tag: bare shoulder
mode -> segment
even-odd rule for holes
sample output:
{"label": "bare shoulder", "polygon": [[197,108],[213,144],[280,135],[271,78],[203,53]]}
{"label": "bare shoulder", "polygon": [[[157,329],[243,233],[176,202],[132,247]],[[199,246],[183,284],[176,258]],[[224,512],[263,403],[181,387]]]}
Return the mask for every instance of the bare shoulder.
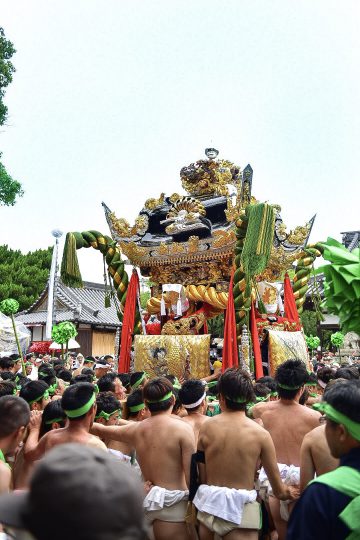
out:
{"label": "bare shoulder", "polygon": [[258,402],[252,409],[252,414],[254,419],[260,419],[263,414],[263,413],[271,410],[275,408],[274,405],[277,402]]}
{"label": "bare shoulder", "polygon": [[100,440],[97,436],[89,434],[89,440],[88,438],[87,446],[89,446],[99,448],[105,451],[107,451],[107,448],[103,441]]}
{"label": "bare shoulder", "polygon": [[310,431],[305,435],[303,440],[303,444],[309,444],[320,437],[324,437],[324,426],[320,425]]}

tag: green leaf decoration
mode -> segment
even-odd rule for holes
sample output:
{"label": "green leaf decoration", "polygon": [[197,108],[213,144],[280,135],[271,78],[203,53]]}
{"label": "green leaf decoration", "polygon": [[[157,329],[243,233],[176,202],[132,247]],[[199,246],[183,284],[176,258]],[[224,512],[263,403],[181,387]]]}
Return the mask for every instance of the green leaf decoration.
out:
{"label": "green leaf decoration", "polygon": [[350,251],[339,242],[329,237],[326,242],[321,244],[324,249],[323,257],[332,264],[322,266],[317,269],[316,273],[324,273],[325,277],[325,304],[329,312],[338,316],[340,320],[340,326],[343,333],[352,331],[360,334],[360,248]]}
{"label": "green leaf decoration", "polygon": [[337,333],[333,333],[330,338],[332,344],[338,348],[342,346],[344,342],[344,334],[341,332],[335,332]]}
{"label": "green leaf decoration", "polygon": [[18,312],[19,307],[19,303],[17,300],[9,298],[4,300],[0,303],[0,311],[6,315],[9,316],[14,314]]}
{"label": "green leaf decoration", "polygon": [[307,345],[310,350],[315,350],[320,345],[320,341],[319,337],[311,335],[309,336],[305,336],[305,338]]}
{"label": "green leaf decoration", "polygon": [[74,324],[68,321],[59,323],[58,325],[53,326],[52,333],[52,338],[55,342],[63,345],[67,343],[71,339],[76,337],[78,332]]}

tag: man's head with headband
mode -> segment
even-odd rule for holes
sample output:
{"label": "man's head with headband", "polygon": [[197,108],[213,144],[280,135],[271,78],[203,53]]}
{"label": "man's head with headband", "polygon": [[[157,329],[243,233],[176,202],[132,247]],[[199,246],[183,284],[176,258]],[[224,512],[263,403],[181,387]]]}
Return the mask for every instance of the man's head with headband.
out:
{"label": "man's head with headband", "polygon": [[180,401],[186,410],[188,414],[203,412],[203,409],[206,409],[206,386],[203,381],[195,379],[190,379],[185,381],[182,386],[179,390],[178,396]]}
{"label": "man's head with headband", "polygon": [[142,372],[135,372],[131,374],[130,379],[130,384],[132,391],[144,387],[148,380],[147,374],[145,372],[141,371]]}
{"label": "man's head with headband", "polygon": [[233,411],[245,411],[247,403],[255,401],[255,397],[251,378],[247,372],[239,368],[229,368],[220,377],[218,383],[218,389],[220,396],[220,405],[222,409]]}
{"label": "man's head with headband", "polygon": [[316,410],[324,414],[326,418],[326,426],[325,431],[327,440],[331,453],[335,458],[339,458],[347,453],[354,448],[360,448],[360,380],[345,381],[339,380],[326,389],[321,403],[318,403],[313,406]]}
{"label": "man's head with headband", "polygon": [[304,385],[309,381],[309,375],[305,363],[300,360],[290,359],[280,364],[276,371],[275,378],[277,385],[280,399],[291,400],[299,399],[304,389]]}
{"label": "man's head with headband", "polygon": [[29,405],[31,410],[44,410],[45,406],[50,402],[51,398],[49,392],[49,386],[45,382],[41,380],[31,381],[27,383],[21,388],[19,396],[24,399]]}
{"label": "man's head with headband", "polygon": [[96,401],[97,409],[95,419],[96,422],[106,425],[116,425],[118,420],[121,415],[121,405],[119,401],[112,392],[106,391],[108,392],[100,392],[97,396]]}
{"label": "man's head with headband", "polygon": [[96,411],[96,402],[97,388],[89,383],[83,382],[81,383],[77,383],[70,386],[66,389],[62,397],[62,406],[64,411],[70,422],[76,421],[80,421],[87,420],[91,426],[94,420]]}
{"label": "man's head with headband", "polygon": [[140,421],[144,419],[149,416],[149,411],[144,402],[143,394],[142,389],[137,389],[128,395],[125,408],[125,414],[123,418],[134,421]]}
{"label": "man's head with headband", "polygon": [[160,412],[171,411],[175,402],[175,398],[173,394],[173,387],[170,381],[164,377],[158,377],[147,382],[143,389],[143,395],[145,403],[152,415]]}

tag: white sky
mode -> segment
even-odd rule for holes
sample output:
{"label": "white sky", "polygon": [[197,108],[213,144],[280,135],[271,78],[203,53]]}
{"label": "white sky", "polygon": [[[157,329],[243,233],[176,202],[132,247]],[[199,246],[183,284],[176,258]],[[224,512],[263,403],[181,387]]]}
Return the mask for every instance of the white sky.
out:
{"label": "white sky", "polygon": [[[257,198],[282,205],[282,215],[289,228],[303,224],[317,212],[311,241],[324,240],[328,235],[340,239],[340,231],[359,230],[360,83],[359,0],[225,0],[12,0],[0,0],[0,23],[18,51],[13,58],[17,71],[5,97],[10,116],[0,132],[0,148],[7,171],[23,183],[26,194],[13,208],[0,208],[0,242],[24,251],[47,247],[52,241],[50,230],[59,226],[64,232],[94,229],[109,233],[100,202],[104,201],[118,216],[133,221],[147,198],[181,191],[179,168],[203,156],[204,148],[210,144],[220,149],[220,157],[230,159],[243,168],[250,162],[254,170],[253,193]],[[79,257],[83,278],[102,282],[102,257],[92,250],[80,250]]]}

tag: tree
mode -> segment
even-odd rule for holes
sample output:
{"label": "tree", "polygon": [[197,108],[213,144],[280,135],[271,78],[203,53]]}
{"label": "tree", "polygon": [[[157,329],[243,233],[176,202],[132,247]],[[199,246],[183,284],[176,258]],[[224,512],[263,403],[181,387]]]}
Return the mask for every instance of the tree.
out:
{"label": "tree", "polygon": [[304,331],[305,335],[310,336],[310,335],[315,336],[317,335],[317,316],[315,311],[305,310],[301,313],[301,315],[300,316]]}
{"label": "tree", "polygon": [[221,314],[217,316],[212,318],[207,321],[209,333],[212,335],[212,338],[222,338],[224,335],[224,314]]}
{"label": "tree", "polygon": [[13,251],[5,244],[0,247],[0,301],[11,297],[18,301],[20,305],[20,311],[29,308],[36,300],[46,285],[49,275],[51,265],[52,249],[40,250],[23,254],[19,250]]}
{"label": "tree", "polygon": [[[16,51],[12,43],[6,39],[3,28],[0,27],[0,126],[4,125],[7,118],[8,109],[3,100],[5,94],[5,90],[12,81],[15,68],[10,60]],[[16,197],[20,197],[24,194],[20,183],[12,178],[7,172],[3,164],[0,161],[0,205],[9,206],[13,206],[16,201]],[[2,155],[0,152],[0,159]]]}

